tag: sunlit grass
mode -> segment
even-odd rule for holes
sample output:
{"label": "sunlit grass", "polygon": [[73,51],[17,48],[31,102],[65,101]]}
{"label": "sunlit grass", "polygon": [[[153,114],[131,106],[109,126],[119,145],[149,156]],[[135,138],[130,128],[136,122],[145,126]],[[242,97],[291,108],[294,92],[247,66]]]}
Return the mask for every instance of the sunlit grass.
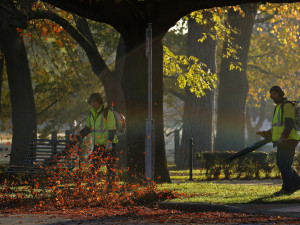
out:
{"label": "sunlit grass", "polygon": [[292,195],[279,197],[271,197],[272,194],[277,191],[282,187],[278,186],[260,185],[226,184],[219,184],[211,182],[192,182],[188,183],[181,183],[163,184],[158,188],[163,189],[172,190],[179,193],[185,193],[188,195],[184,195],[178,199],[167,200],[173,202],[213,203],[214,204],[233,204],[256,203],[281,203],[294,202],[292,203],[300,202],[300,191],[293,193]]}

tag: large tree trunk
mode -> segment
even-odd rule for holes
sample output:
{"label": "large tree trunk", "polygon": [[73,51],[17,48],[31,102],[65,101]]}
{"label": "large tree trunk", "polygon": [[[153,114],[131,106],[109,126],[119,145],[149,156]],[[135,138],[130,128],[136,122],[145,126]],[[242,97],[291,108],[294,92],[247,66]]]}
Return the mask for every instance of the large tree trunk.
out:
{"label": "large tree trunk", "polygon": [[31,82],[31,79],[26,52],[23,40],[19,35],[15,27],[8,27],[4,28],[2,25],[0,32],[6,66],[10,91],[10,95],[12,106],[13,141],[12,142],[10,165],[22,165],[26,156],[26,152],[30,142],[36,132],[36,111]]}
{"label": "large tree trunk", "polygon": [[[193,92],[192,94],[189,89],[191,87],[186,87],[185,90],[183,124],[183,129],[181,145],[179,154],[180,158],[179,165],[175,165],[179,168],[187,168],[189,161],[189,139],[193,138],[194,148],[194,153],[205,151],[212,151],[212,127],[213,105],[213,91],[205,91],[206,95],[198,99]],[[215,53],[216,47],[216,40],[214,40],[209,36],[205,41],[201,43],[198,41],[202,36],[203,33],[209,32],[210,27],[205,27],[197,23],[194,19],[190,18],[188,22],[187,52],[187,56],[193,56],[199,59],[202,63],[206,64],[208,69],[214,74],[216,71]],[[204,17],[209,21],[212,16],[210,13],[205,13]],[[194,161],[195,166],[199,165],[198,161]]]}
{"label": "large tree trunk", "polygon": [[163,107],[163,72],[162,74],[163,66],[163,45],[162,41],[163,39],[163,35],[156,35],[153,43],[153,115],[155,126],[155,179],[160,182],[171,182],[167,165],[167,161],[165,145],[164,132]]}
{"label": "large tree trunk", "polygon": [[[226,58],[222,58],[220,69],[219,78],[218,108],[217,119],[217,133],[215,150],[219,151],[230,150],[239,150],[245,146],[245,105],[248,92],[248,83],[246,75],[248,52],[253,26],[257,8],[256,4],[246,4],[241,6],[241,7],[245,13],[244,17],[237,11],[230,9],[228,13],[228,23],[233,29],[237,29],[238,33],[231,33],[232,40],[231,41],[241,47],[237,53],[238,60],[232,57]],[[241,62],[241,66],[242,70],[230,70],[230,62]],[[222,56],[226,51],[229,45],[229,42],[224,42]]]}
{"label": "large tree trunk", "polygon": [[[147,117],[147,58],[145,54],[145,33],[146,25],[133,30],[134,33],[122,33],[126,48],[126,60],[122,82],[123,89],[125,94],[127,115],[127,137],[129,176],[139,175],[143,175],[145,171],[145,125]],[[167,169],[164,138],[163,131],[163,93],[162,70],[162,35],[155,35],[155,30],[153,30],[153,90],[153,114],[155,122],[155,178],[160,177],[160,181],[169,182],[170,180],[169,174]]]}
{"label": "large tree trunk", "polygon": [[[125,59],[126,51],[124,41],[121,35],[120,37],[117,52],[116,58],[115,69],[114,74],[115,72],[115,77],[117,77],[116,81],[117,83],[117,87],[109,86],[112,88],[108,88],[106,89],[111,91],[110,96],[111,94],[111,97],[107,96],[107,102],[114,102],[115,106],[115,110],[117,110],[125,115],[126,113],[126,109],[125,98],[123,90],[121,86],[121,82],[124,72]],[[127,167],[127,144],[126,135],[123,135],[118,137],[119,141],[116,147],[118,154],[119,159],[118,164],[123,167]],[[115,82],[113,78],[110,79],[110,83],[111,83]]]}
{"label": "large tree trunk", "polygon": [[2,47],[0,42],[0,113],[1,115],[2,108],[1,104],[2,94],[3,78],[4,62],[4,56],[2,52]]}

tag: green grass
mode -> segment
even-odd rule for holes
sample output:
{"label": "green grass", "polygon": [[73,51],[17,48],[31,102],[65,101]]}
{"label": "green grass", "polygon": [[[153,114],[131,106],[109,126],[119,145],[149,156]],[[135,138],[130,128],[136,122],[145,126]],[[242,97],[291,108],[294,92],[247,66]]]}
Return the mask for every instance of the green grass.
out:
{"label": "green grass", "polygon": [[194,195],[192,197],[188,196],[184,196],[180,198],[176,199],[168,200],[171,202],[185,202],[202,203],[225,204],[235,204],[256,203],[254,204],[263,203],[289,203],[287,202],[295,203],[300,203],[300,191],[296,192],[289,196],[271,197],[272,194],[277,191],[282,187],[278,186],[260,185],[226,184],[219,184],[211,182],[203,182],[199,183],[192,182],[188,183],[182,183],[164,184],[159,187],[159,189],[166,189],[175,191],[179,193],[185,193]]}

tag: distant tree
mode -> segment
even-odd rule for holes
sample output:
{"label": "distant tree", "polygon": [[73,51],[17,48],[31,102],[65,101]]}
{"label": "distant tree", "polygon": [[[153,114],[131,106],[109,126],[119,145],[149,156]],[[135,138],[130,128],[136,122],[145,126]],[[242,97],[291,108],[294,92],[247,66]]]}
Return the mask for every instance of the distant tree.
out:
{"label": "distant tree", "polygon": [[[215,150],[221,151],[228,150],[237,150],[243,148],[245,144],[245,120],[246,100],[248,92],[248,83],[246,75],[247,67],[248,54],[251,36],[255,17],[257,9],[257,4],[246,4],[240,6],[243,11],[234,10],[234,8],[230,8],[228,14],[228,23],[236,32],[231,33],[230,38],[223,43],[223,47],[222,54],[224,55],[221,61],[219,76],[218,108],[217,115],[217,130]],[[239,48],[234,56],[231,54],[229,55],[226,53],[228,46],[233,45],[241,47]],[[240,64],[240,69],[236,68],[231,68],[230,63],[233,62]]]}
{"label": "distant tree", "polygon": [[[212,132],[213,104],[213,98],[214,92],[209,89],[205,89],[205,95],[198,98],[195,94],[190,91],[190,87],[185,87],[184,105],[183,126],[183,130],[179,155],[181,160],[179,162],[178,168],[188,168],[188,159],[189,139],[193,137],[194,147],[194,152],[209,151],[212,149]],[[210,36],[211,30],[215,24],[212,21],[212,13],[208,11],[202,12],[203,20],[207,24],[200,24],[192,17],[189,18],[188,23],[187,55],[196,57],[202,63],[206,65],[204,69],[207,74],[209,70],[212,74],[216,74],[216,45],[217,41]],[[208,34],[207,38],[201,42],[199,40],[204,34]]]}

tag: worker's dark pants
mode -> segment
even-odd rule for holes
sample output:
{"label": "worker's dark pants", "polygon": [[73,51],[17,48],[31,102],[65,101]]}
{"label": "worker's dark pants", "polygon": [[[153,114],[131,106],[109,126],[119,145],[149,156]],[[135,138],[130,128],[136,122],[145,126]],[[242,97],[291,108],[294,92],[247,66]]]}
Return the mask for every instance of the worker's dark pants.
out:
{"label": "worker's dark pants", "polygon": [[116,162],[116,156],[115,145],[113,142],[112,146],[112,150],[105,150],[105,145],[95,145],[92,154],[92,163],[93,167],[92,169],[93,173],[94,171],[99,169],[102,163],[105,163],[107,168],[107,181],[110,183],[115,180],[116,172],[115,174]]}
{"label": "worker's dark pants", "polygon": [[289,192],[293,192],[300,184],[300,178],[298,174],[293,168],[292,166],[294,158],[295,153],[295,149],[297,145],[298,141],[294,140],[284,140],[282,144],[278,145],[277,146],[277,152],[276,159],[279,170],[280,170],[283,181],[282,189]]}

